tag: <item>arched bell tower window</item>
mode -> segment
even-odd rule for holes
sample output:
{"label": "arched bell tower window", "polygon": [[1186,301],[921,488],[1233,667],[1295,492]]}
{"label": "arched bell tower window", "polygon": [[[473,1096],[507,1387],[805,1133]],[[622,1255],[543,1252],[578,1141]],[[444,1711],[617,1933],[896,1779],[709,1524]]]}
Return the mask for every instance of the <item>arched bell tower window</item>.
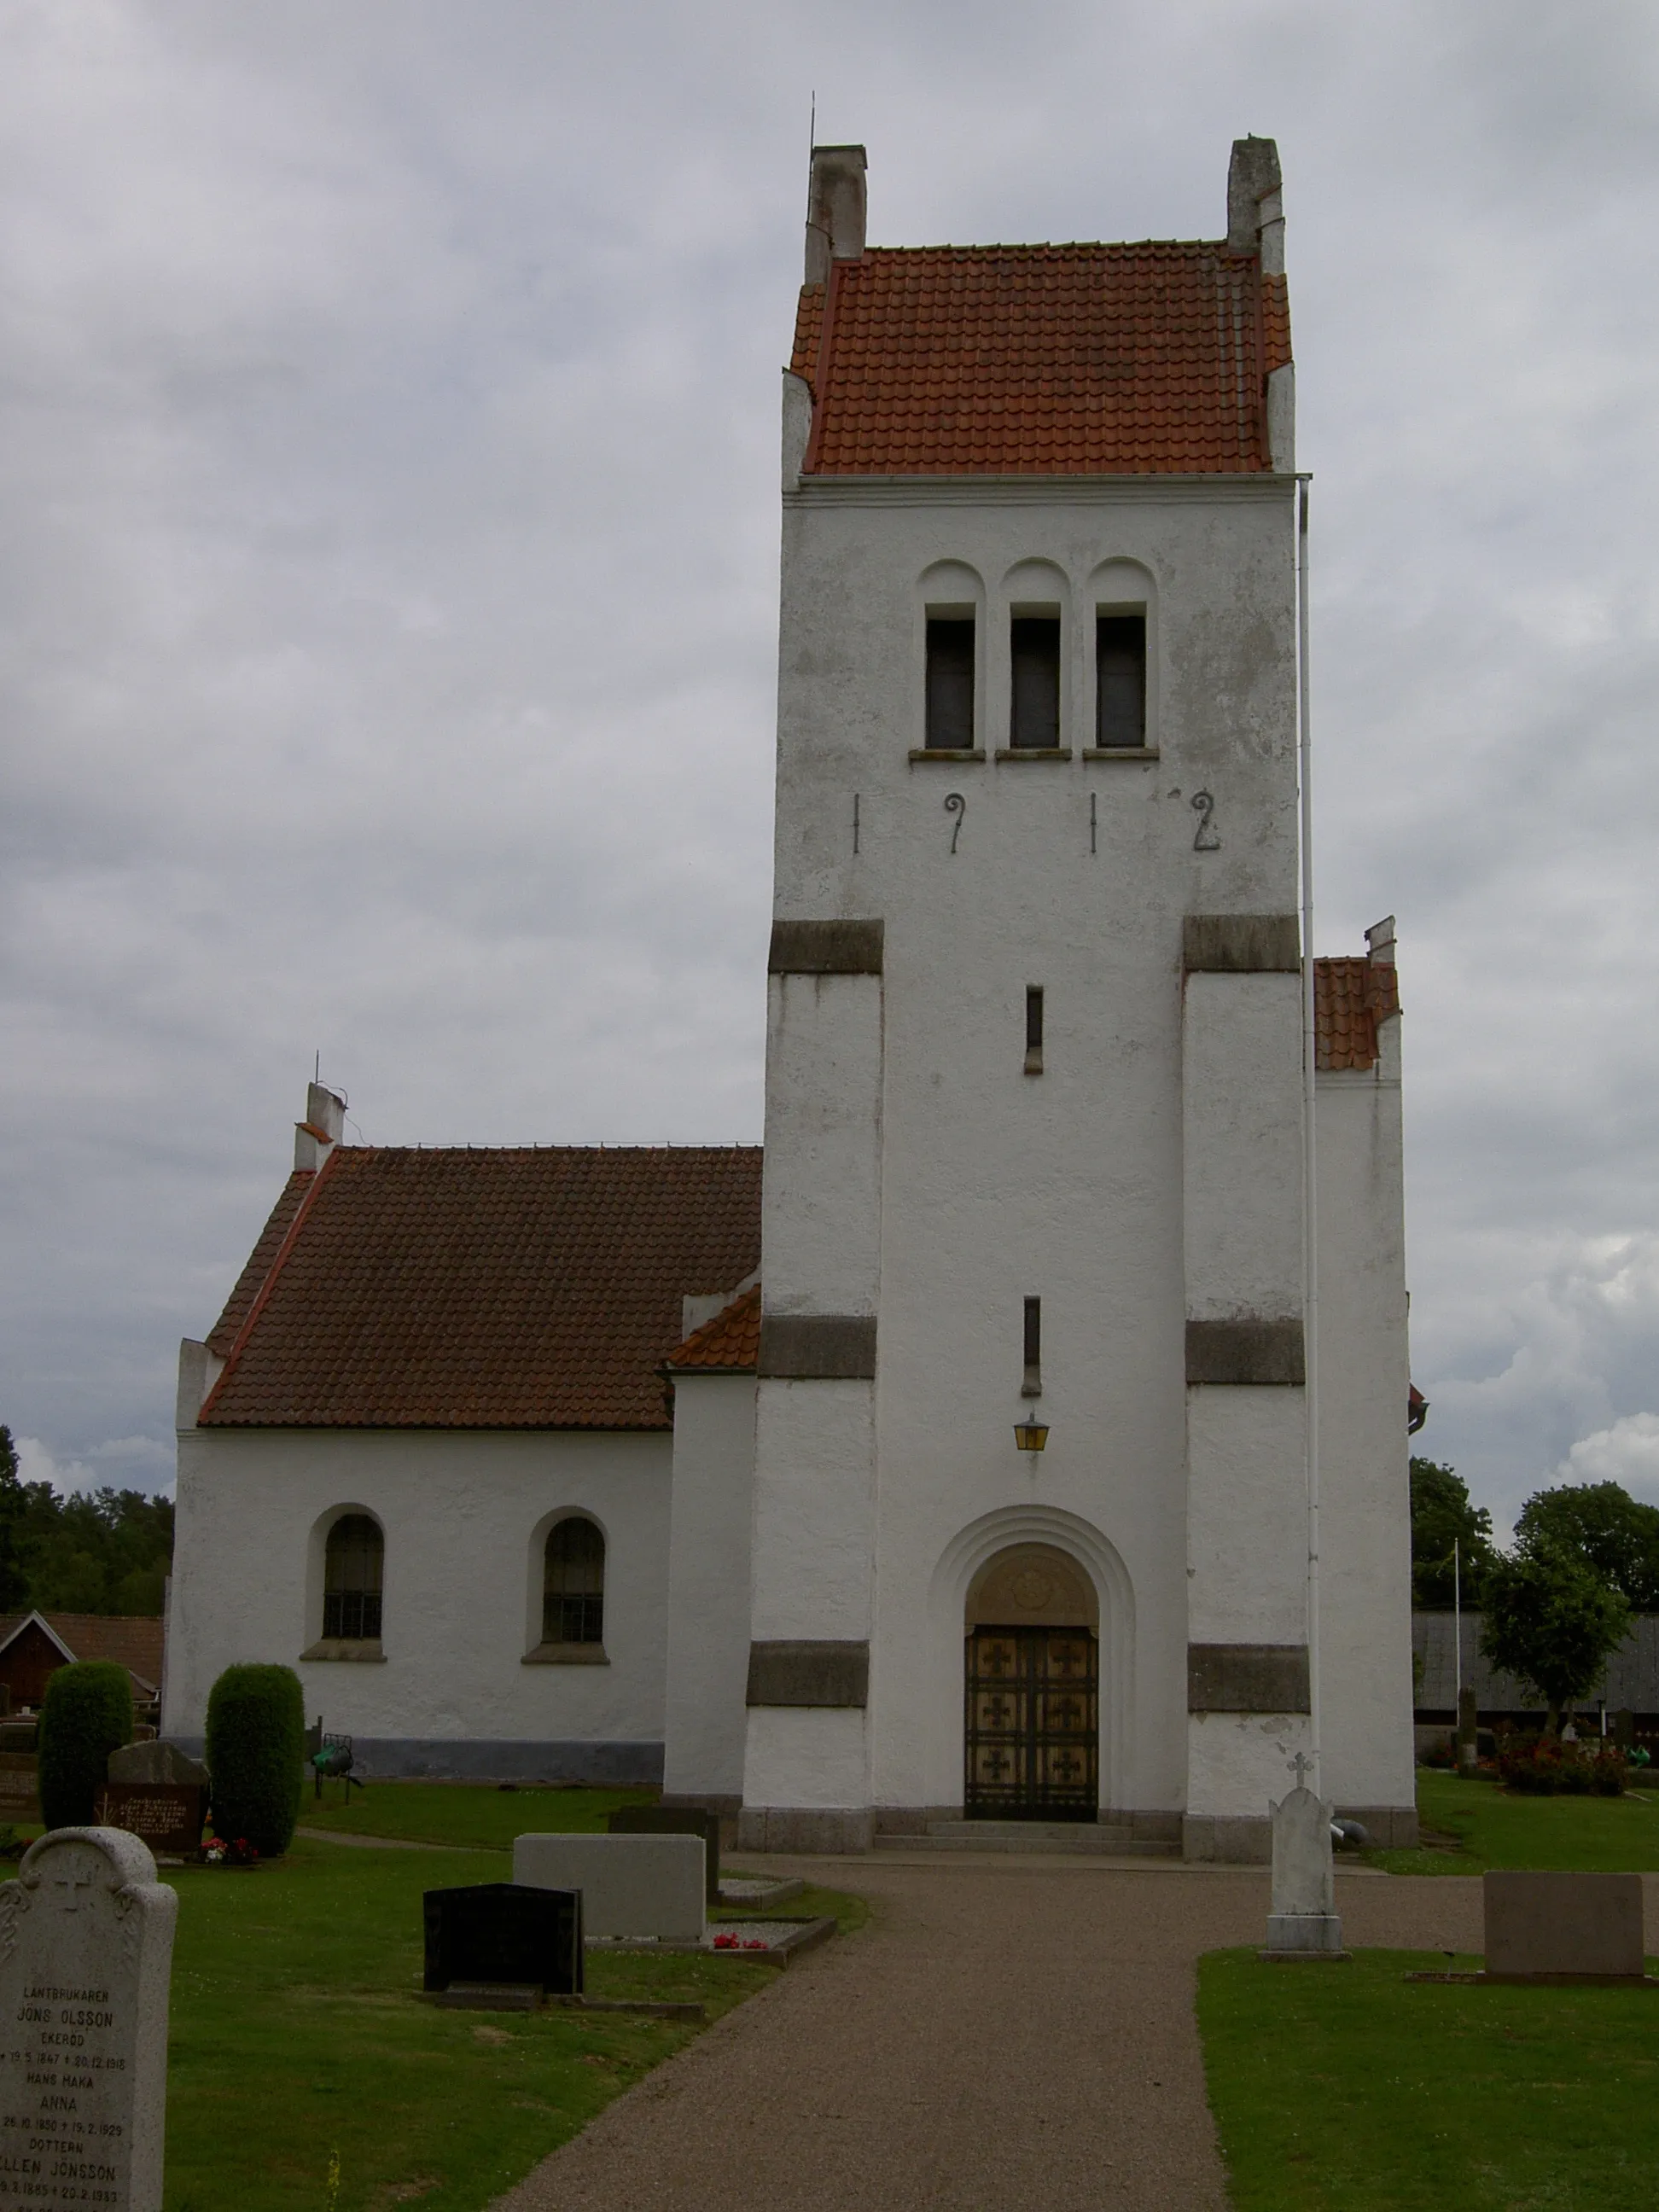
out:
{"label": "arched bell tower window", "polygon": [[600,1644],[603,1641],[605,1539],[599,1528],[590,1520],[574,1516],[556,1522],[545,1542],[542,1637],[544,1644]]}
{"label": "arched bell tower window", "polygon": [[325,1553],[323,1635],[326,1640],[378,1641],[381,1635],[384,1538],[378,1522],[365,1514],[347,1514],[336,1522],[328,1533]]}

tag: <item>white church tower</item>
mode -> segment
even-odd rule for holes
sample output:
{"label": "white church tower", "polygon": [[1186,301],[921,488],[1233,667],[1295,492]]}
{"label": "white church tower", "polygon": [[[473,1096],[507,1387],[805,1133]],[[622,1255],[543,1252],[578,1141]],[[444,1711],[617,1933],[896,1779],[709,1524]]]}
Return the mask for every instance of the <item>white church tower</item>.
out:
{"label": "white church tower", "polygon": [[[665,1790],[733,1803],[749,1847],[853,1850],[954,1818],[1106,1823],[1127,1843],[1209,1857],[1265,1857],[1267,1809],[1297,1751],[1319,1750],[1323,1790],[1392,1842],[1414,1835],[1398,1034],[1391,925],[1374,930],[1368,956],[1318,963],[1322,1567],[1317,1640],[1323,1741],[1311,1746],[1302,951],[1299,934],[1294,407],[1278,159],[1270,140],[1234,146],[1224,240],[1022,247],[868,248],[862,149],[815,150],[796,347],[784,384],[782,585],[775,866],[746,1652],[714,1653],[707,1610],[683,1601],[697,1540],[697,1390],[678,1376]],[[724,1528],[742,1545],[732,1490],[749,1415],[726,1411]]]}

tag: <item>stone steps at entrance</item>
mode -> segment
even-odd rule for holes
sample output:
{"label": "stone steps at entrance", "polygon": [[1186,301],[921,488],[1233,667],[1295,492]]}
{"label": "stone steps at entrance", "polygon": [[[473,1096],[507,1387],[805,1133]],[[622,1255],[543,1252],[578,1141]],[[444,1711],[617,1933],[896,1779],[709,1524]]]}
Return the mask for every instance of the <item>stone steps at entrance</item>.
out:
{"label": "stone steps at entrance", "polygon": [[1010,1854],[1045,1853],[1079,1856],[1130,1856],[1176,1858],[1181,1855],[1179,1844],[1136,1839],[1127,1827],[1092,1823],[951,1820],[932,1822],[923,1833],[878,1834],[874,1847],[878,1850],[917,1851],[977,1851]]}

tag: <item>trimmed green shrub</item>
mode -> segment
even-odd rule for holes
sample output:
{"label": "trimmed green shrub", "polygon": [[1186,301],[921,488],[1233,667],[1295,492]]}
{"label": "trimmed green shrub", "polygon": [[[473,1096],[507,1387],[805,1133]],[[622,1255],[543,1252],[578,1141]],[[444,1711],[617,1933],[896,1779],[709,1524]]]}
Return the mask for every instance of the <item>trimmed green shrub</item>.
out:
{"label": "trimmed green shrub", "polygon": [[292,1668],[276,1664],[239,1664],[227,1668],[213,1685],[207,1708],[205,1757],[210,1777],[212,1819],[216,1834],[229,1844],[246,1840],[262,1858],[281,1856],[290,1841],[298,1814],[303,1775],[305,1723],[301,1684]]}
{"label": "trimmed green shrub", "polygon": [[115,1662],[94,1661],[69,1663],[50,1675],[42,1702],[37,1735],[40,1797],[46,1828],[93,1824],[96,1817],[96,1798],[106,1779],[109,1753],[132,1741],[134,1729],[131,1678],[125,1668]]}

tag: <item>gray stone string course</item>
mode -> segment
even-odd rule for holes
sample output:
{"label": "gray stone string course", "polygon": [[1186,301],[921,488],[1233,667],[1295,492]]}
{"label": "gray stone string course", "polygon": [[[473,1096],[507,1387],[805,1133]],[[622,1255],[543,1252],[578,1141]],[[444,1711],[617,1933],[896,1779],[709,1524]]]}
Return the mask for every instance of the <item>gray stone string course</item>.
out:
{"label": "gray stone string course", "polygon": [[0,1886],[0,2208],[108,2207],[108,2212],[159,2212],[161,2204],[170,1967],[177,1899],[157,1881],[152,1854],[136,1836],[108,1827],[70,1827],[42,1836],[25,1854],[17,1877]]}

